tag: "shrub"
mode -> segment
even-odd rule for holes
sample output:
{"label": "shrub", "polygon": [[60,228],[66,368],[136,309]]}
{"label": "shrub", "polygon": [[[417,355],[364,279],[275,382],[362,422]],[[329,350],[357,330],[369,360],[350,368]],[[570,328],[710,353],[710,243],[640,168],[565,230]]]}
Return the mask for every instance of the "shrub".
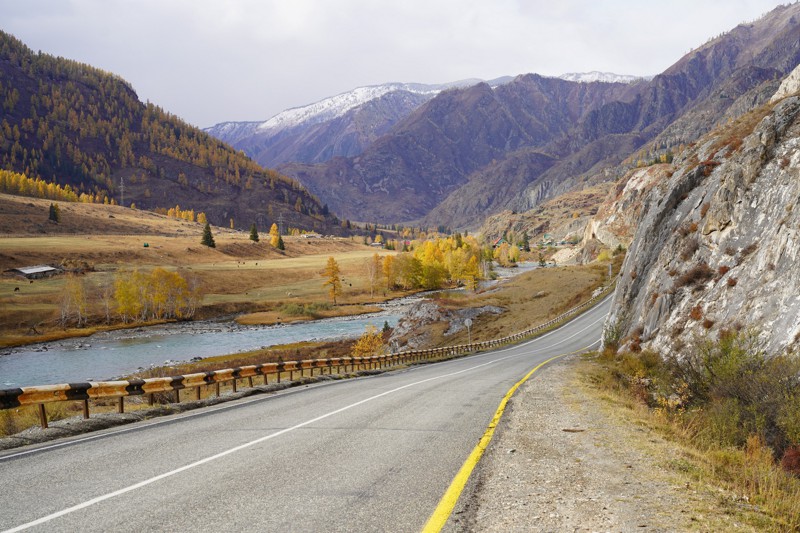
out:
{"label": "shrub", "polygon": [[706,202],[702,205],[700,213],[700,217],[703,218],[705,217],[710,207],[710,202]]}
{"label": "shrub", "polygon": [[282,305],[278,308],[280,313],[289,316],[308,316],[316,318],[321,311],[331,310],[331,304],[325,302],[321,303],[314,302],[305,304],[302,304],[291,302]]}
{"label": "shrub", "polygon": [[719,277],[721,277],[728,273],[730,271],[730,267],[726,265],[720,265],[718,269],[718,273]]}
{"label": "shrub", "polygon": [[741,264],[744,259],[756,251],[759,245],[755,242],[742,249],[739,253],[739,257],[736,264]]}
{"label": "shrub", "polygon": [[794,445],[786,449],[782,458],[781,463],[782,468],[800,478],[800,445]]}
{"label": "shrub", "polygon": [[715,167],[719,166],[720,162],[713,160],[707,160],[700,163],[700,168],[703,176],[708,177],[713,171]]}
{"label": "shrub", "polygon": [[603,330],[603,345],[605,349],[614,352],[618,349],[620,341],[622,337],[622,321],[619,319],[613,323],[606,323]]}
{"label": "shrub", "polygon": [[707,263],[703,262],[694,266],[679,277],[675,282],[675,287],[679,288],[689,286],[689,287],[701,285],[714,277],[714,271],[709,267]]}
{"label": "shrub", "polygon": [[690,318],[693,320],[698,321],[702,319],[703,315],[702,309],[700,305],[696,305],[691,309],[690,314]]}
{"label": "shrub", "polygon": [[760,435],[779,458],[800,432],[800,423],[797,419],[800,412],[800,359],[795,355],[781,355],[768,357],[763,351],[754,331],[738,332],[723,329],[717,341],[707,340],[681,358],[673,356],[666,359],[667,372],[670,378],[666,388],[674,392],[685,388],[689,405],[700,409],[694,414],[707,429],[706,437],[718,444],[744,446],[751,435]]}
{"label": "shrub", "polygon": [[699,241],[697,237],[693,236],[685,240],[683,245],[681,251],[680,257],[685,261],[690,259],[699,248]]}
{"label": "shrub", "polygon": [[736,286],[738,282],[737,278],[733,277],[732,277],[727,280],[727,285],[730,287],[734,287]]}

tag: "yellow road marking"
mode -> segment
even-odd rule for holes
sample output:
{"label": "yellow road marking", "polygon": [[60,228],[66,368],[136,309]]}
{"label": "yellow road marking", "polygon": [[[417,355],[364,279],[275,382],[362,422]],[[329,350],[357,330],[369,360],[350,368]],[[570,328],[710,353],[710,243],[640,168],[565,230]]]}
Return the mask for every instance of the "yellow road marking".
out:
{"label": "yellow road marking", "polygon": [[502,417],[507,403],[516,390],[530,378],[535,372],[548,363],[564,356],[582,352],[588,350],[585,348],[569,354],[562,354],[551,358],[541,363],[534,368],[519,381],[511,387],[501,401],[493,417],[484,434],[456,475],[434,511],[423,528],[421,533],[437,533],[441,531],[451,514],[472,472],[484,453],[494,434],[497,425]]}

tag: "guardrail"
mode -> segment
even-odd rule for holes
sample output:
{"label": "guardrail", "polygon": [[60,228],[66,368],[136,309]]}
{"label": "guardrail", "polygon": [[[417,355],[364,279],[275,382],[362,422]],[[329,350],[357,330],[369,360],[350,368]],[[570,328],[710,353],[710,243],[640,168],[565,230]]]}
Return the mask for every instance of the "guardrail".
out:
{"label": "guardrail", "polygon": [[272,383],[280,383],[287,373],[290,382],[298,371],[303,378],[307,370],[312,377],[318,368],[320,374],[337,374],[377,369],[445,357],[451,357],[497,347],[529,338],[554,326],[593,304],[610,292],[614,285],[610,284],[589,300],[569,310],[548,322],[502,338],[461,345],[408,351],[364,357],[351,357],[305,360],[258,364],[220,370],[167,377],[97,382],[93,381],[76,383],[25,387],[0,390],[0,410],[34,405],[38,407],[41,428],[49,427],[45,404],[53,402],[83,401],[83,418],[89,419],[89,400],[117,399],[117,412],[124,413],[124,398],[132,396],[147,396],[149,405],[154,405],[154,395],[158,393],[174,393],[176,404],[181,401],[180,390],[195,389],[195,400],[201,400],[201,386],[216,386],[215,394],[220,397],[220,384],[231,383],[233,392],[237,391],[238,381],[246,379],[250,388],[254,386],[253,378],[261,377],[265,386],[269,384],[269,376],[273,377]]}

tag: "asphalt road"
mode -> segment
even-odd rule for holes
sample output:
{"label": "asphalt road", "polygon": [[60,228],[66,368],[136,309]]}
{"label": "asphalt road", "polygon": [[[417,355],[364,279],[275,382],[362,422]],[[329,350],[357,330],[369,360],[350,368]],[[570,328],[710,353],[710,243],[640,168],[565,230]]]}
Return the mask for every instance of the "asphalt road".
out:
{"label": "asphalt road", "polygon": [[0,453],[0,531],[29,528],[35,531],[419,531],[487,426],[505,393],[535,366],[551,357],[597,345],[609,299],[566,325],[528,343],[460,359],[362,378],[316,384],[256,397],[62,441]]}

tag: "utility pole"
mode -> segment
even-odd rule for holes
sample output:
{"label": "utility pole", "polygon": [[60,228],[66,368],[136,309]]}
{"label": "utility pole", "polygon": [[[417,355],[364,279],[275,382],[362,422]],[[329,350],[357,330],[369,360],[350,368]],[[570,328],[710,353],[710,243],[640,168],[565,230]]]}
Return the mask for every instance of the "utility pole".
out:
{"label": "utility pole", "polygon": [[120,176],[120,205],[124,207],[124,178]]}
{"label": "utility pole", "polygon": [[278,224],[279,234],[283,235],[284,233],[283,220],[283,212],[279,213],[279,220]]}

